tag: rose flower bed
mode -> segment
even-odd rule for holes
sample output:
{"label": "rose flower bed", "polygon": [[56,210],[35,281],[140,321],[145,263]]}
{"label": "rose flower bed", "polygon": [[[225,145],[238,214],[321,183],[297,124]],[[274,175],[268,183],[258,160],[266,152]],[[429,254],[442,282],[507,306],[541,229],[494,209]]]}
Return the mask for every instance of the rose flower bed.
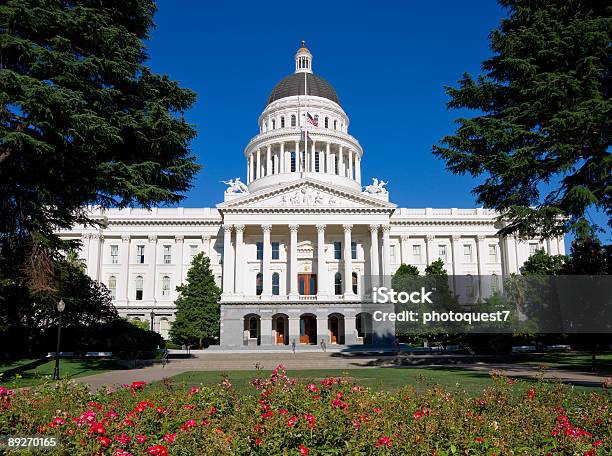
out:
{"label": "rose flower bed", "polygon": [[608,392],[580,394],[562,385],[544,384],[530,387],[496,375],[494,384],[477,397],[471,397],[459,390],[451,392],[434,387],[420,393],[409,387],[395,392],[373,392],[343,379],[331,378],[313,383],[299,383],[287,377],[280,365],[268,379],[253,379],[253,394],[239,394],[227,379],[218,386],[182,389],[169,382],[152,386],[139,382],[90,395],[86,387],[67,382],[19,391],[0,388],[0,435],[58,436],[61,445],[45,454],[130,456],[135,455],[213,455],[222,454],[275,455],[366,455],[370,454],[425,455],[581,455],[612,454],[612,417]]}

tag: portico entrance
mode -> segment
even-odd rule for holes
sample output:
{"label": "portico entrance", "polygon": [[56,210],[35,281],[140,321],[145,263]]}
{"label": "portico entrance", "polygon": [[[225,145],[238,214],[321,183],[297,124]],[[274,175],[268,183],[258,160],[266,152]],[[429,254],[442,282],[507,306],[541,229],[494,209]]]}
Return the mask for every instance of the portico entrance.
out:
{"label": "portico entrance", "polygon": [[344,344],[344,319],[342,315],[338,314],[331,314],[328,319],[328,329],[330,340],[330,344]]}
{"label": "portico entrance", "polygon": [[288,319],[287,315],[282,314],[278,314],[273,316],[273,320],[274,338],[274,343],[277,345],[288,345],[289,342]]}
{"label": "portico entrance", "polygon": [[317,344],[317,332],[316,317],[313,315],[302,315],[300,318],[300,344]]}

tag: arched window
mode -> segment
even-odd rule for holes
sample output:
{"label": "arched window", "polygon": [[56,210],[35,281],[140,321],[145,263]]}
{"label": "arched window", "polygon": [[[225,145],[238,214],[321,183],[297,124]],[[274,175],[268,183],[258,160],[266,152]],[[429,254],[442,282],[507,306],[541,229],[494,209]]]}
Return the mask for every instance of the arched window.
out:
{"label": "arched window", "polygon": [[329,128],[329,119],[330,118],[326,117],[324,119],[324,126],[325,128]]}
{"label": "arched window", "polygon": [[261,272],[256,275],[256,293],[257,295],[261,295],[263,291],[263,275]]}
{"label": "arched window", "polygon": [[474,280],[473,276],[469,273],[466,277],[466,282],[467,280],[466,287],[466,292],[467,296],[471,298],[475,297]]}
{"label": "arched window", "polygon": [[281,128],[285,128],[285,118],[283,115],[280,119],[280,126]]}
{"label": "arched window", "polygon": [[498,274],[492,274],[491,277],[491,293],[494,294],[499,292],[499,279],[497,275]]}
{"label": "arched window", "polygon": [[136,294],[135,299],[138,300],[142,300],[143,298],[143,277],[141,276],[137,276],[135,280],[135,284]]}
{"label": "arched window", "polygon": [[272,295],[279,295],[280,293],[280,277],[279,273],[276,272],[272,274]]}
{"label": "arched window", "polygon": [[291,115],[291,127],[296,127],[296,115]]}
{"label": "arched window", "polygon": [[258,337],[258,324],[257,317],[253,316],[252,315],[249,319],[249,338],[253,339],[257,339]]}
{"label": "arched window", "polygon": [[112,300],[116,299],[116,294],[117,280],[115,276],[110,276],[108,282],[108,287],[110,292],[111,298]]}
{"label": "arched window", "polygon": [[335,295],[341,295],[342,293],[342,277],[340,272],[336,272],[334,278],[334,283]]}
{"label": "arched window", "polygon": [[358,276],[356,272],[353,272],[352,275],[352,290],[354,294],[358,294]]}
{"label": "arched window", "polygon": [[163,276],[162,281],[162,296],[167,297],[169,297],[170,293],[170,277],[168,276]]}

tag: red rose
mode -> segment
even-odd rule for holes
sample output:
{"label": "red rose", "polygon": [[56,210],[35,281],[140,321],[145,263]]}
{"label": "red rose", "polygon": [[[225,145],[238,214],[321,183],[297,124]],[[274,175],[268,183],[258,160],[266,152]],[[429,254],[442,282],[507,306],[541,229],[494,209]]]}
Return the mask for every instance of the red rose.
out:
{"label": "red rose", "polygon": [[167,456],[168,452],[166,447],[161,445],[150,446],[146,451],[147,453],[154,456]]}
{"label": "red rose", "polygon": [[302,444],[300,444],[300,446],[298,448],[301,455],[308,455],[309,451],[309,449]]}
{"label": "red rose", "polygon": [[102,446],[107,447],[110,445],[111,441],[109,438],[101,436],[98,436],[98,441]]}

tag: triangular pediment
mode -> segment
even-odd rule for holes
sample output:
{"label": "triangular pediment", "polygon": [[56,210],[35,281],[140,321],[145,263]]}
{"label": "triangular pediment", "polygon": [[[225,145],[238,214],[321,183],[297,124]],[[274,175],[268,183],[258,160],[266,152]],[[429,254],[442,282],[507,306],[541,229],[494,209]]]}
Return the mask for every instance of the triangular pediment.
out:
{"label": "triangular pediment", "polygon": [[380,210],[393,210],[396,205],[363,193],[307,178],[297,181],[284,184],[271,188],[267,188],[257,192],[248,194],[217,205],[220,210],[262,210],[269,209],[302,210],[349,209],[361,210],[365,209]]}

